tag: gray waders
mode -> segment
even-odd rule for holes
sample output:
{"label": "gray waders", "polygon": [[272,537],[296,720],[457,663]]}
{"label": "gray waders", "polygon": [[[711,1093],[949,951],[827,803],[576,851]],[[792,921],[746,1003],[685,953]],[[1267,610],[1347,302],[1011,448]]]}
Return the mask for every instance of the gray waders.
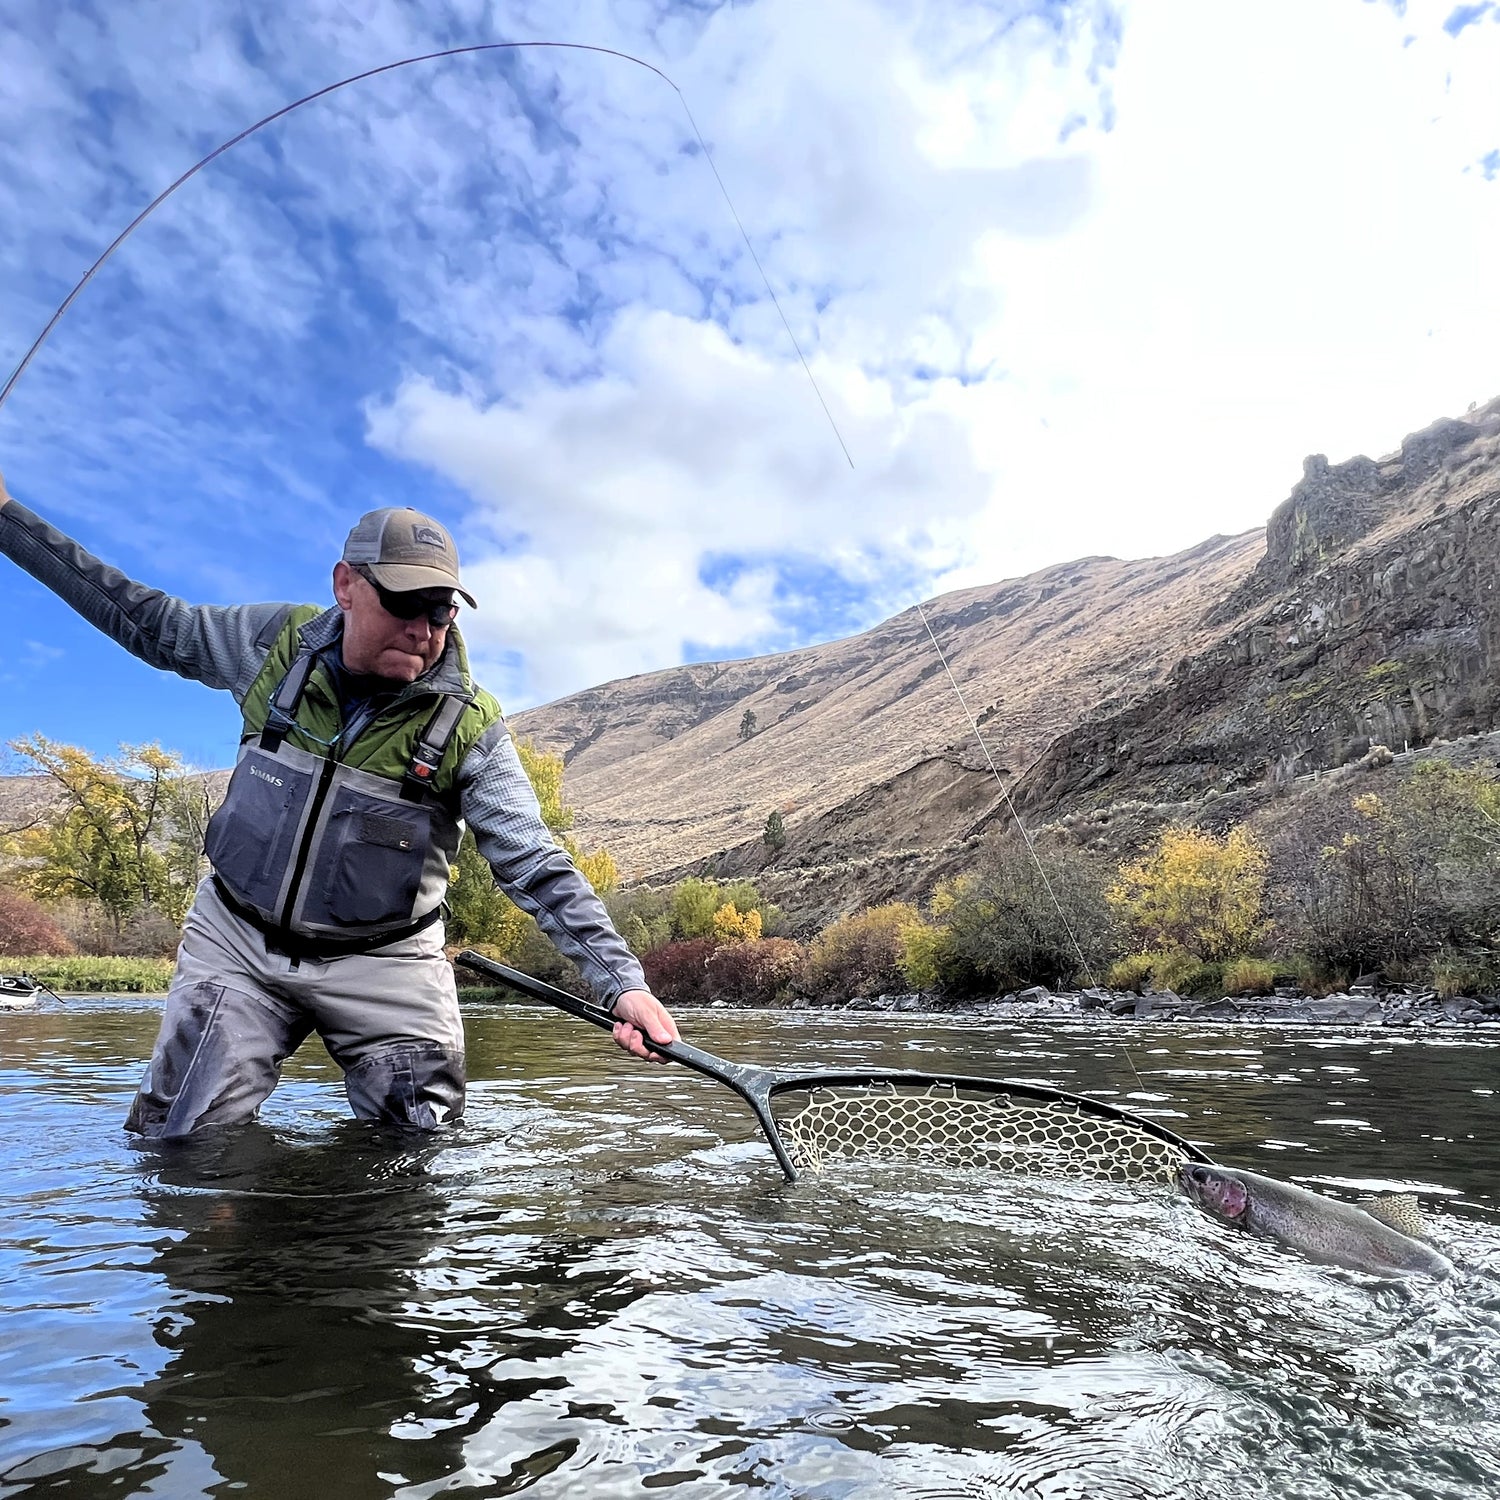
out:
{"label": "gray waders", "polygon": [[279,1081],[282,1063],[315,1030],[344,1073],[346,1094],[359,1118],[430,1130],[462,1116],[465,1090],[463,1033],[452,969],[444,955],[441,922],[372,951],[320,960],[278,953],[259,930],[228,909],[210,878],[201,883],[186,925],[158,1039],[125,1128],[152,1138],[181,1137],[203,1128],[249,1122]]}

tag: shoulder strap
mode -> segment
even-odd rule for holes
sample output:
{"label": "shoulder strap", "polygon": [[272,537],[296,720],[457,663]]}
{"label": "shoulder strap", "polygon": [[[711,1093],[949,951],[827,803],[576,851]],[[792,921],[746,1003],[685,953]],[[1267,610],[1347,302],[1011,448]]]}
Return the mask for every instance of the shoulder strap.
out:
{"label": "shoulder strap", "polygon": [[268,753],[276,753],[287,735],[295,726],[295,714],[316,661],[316,653],[304,647],[298,654],[269,701],[265,724],[260,736],[259,747]]}
{"label": "shoulder strap", "polygon": [[421,733],[404,777],[401,795],[403,800],[416,801],[433,785],[443,758],[465,712],[472,701],[470,697],[445,694]]}

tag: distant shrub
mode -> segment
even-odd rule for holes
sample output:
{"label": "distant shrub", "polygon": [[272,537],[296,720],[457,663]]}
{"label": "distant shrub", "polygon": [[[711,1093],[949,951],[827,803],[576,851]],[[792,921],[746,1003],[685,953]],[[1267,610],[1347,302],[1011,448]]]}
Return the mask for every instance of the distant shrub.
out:
{"label": "distant shrub", "polygon": [[1277,979],[1277,965],[1267,960],[1240,956],[1225,966],[1223,977],[1223,993],[1230,996],[1260,996],[1272,993]]}
{"label": "distant shrub", "polygon": [[835,999],[895,992],[905,988],[906,978],[901,965],[906,951],[905,930],[921,920],[915,908],[905,903],[889,903],[835,921],[810,943],[797,988],[813,999]]}
{"label": "distant shrub", "polygon": [[1165,951],[1180,949],[1207,959],[1225,959],[1251,945],[1265,930],[1264,911],[1268,857],[1265,849],[1248,829],[1238,825],[1222,837],[1192,827],[1174,826],[1163,830],[1154,847],[1142,859],[1121,868],[1107,898],[1144,944]]}
{"label": "distant shrub", "polygon": [[742,913],[730,900],[716,910],[713,917],[712,936],[722,942],[730,943],[751,942],[759,940],[762,927],[760,913],[753,908]]}
{"label": "distant shrub", "polygon": [[1435,759],[1378,793],[1367,791],[1314,807],[1280,831],[1274,851],[1274,866],[1287,917],[1280,923],[1291,945],[1308,955],[1325,975],[1393,972],[1399,966],[1425,962],[1441,950],[1467,951],[1490,947],[1500,921],[1500,882],[1496,876],[1500,831],[1500,780]]}
{"label": "distant shrub", "polygon": [[935,972],[938,987],[956,993],[995,993],[1039,984],[1058,989],[1080,974],[1087,979],[1106,968],[1116,949],[1115,924],[1104,894],[1105,868],[1092,856],[1078,850],[1053,849],[1039,860],[1018,841],[1004,840],[988,847],[972,870],[938,886],[928,910],[941,932],[940,937],[914,932],[908,936],[908,966]]}
{"label": "distant shrub", "polygon": [[914,920],[901,929],[902,951],[899,966],[908,986],[914,991],[929,992],[941,987],[948,940],[948,929],[940,923],[929,923],[914,915]]}
{"label": "distant shrub", "polygon": [[604,903],[615,926],[638,957],[672,940],[673,933],[669,891],[640,885],[628,890],[616,889],[604,898]]}
{"label": "distant shrub", "polygon": [[73,954],[74,946],[57,923],[38,903],[29,897],[8,888],[0,888],[0,953],[9,956],[47,954],[60,956]]}
{"label": "distant shrub", "polygon": [[720,945],[713,937],[699,937],[666,944],[645,955],[642,962],[648,987],[665,1005],[689,1005],[708,1004],[714,995],[706,963]]}
{"label": "distant shrub", "polygon": [[1151,970],[1151,983],[1154,988],[1181,994],[1187,994],[1203,967],[1203,962],[1195,955],[1183,949],[1173,949],[1154,954]]}
{"label": "distant shrub", "polygon": [[174,956],[182,935],[181,923],[154,907],[148,907],[138,912],[123,924],[111,950],[114,955],[123,957],[170,958]]}
{"label": "distant shrub", "polygon": [[673,937],[679,941],[703,938],[712,934],[714,914],[723,901],[717,882],[692,877],[677,883],[672,890],[670,900],[671,925]]}
{"label": "distant shrub", "polygon": [[737,1005],[772,1006],[784,1001],[790,987],[801,972],[805,954],[801,944],[787,939],[770,938],[722,944],[709,954],[705,964],[708,986],[712,997]]}
{"label": "distant shrub", "polygon": [[1429,971],[1429,982],[1434,991],[1443,998],[1494,994],[1500,991],[1500,954],[1484,949],[1458,949],[1446,947],[1433,956]]}
{"label": "distant shrub", "polygon": [[1115,962],[1108,971],[1107,981],[1109,988],[1140,993],[1151,976],[1152,968],[1158,955],[1136,952],[1124,956]]}
{"label": "distant shrub", "polygon": [[722,883],[713,880],[690,877],[675,884],[667,898],[671,934],[677,941],[713,936],[715,914],[726,904],[732,904],[740,914],[756,911],[760,915],[762,933],[767,936],[776,934],[781,914],[778,909],[763,899],[753,882],[745,879]]}

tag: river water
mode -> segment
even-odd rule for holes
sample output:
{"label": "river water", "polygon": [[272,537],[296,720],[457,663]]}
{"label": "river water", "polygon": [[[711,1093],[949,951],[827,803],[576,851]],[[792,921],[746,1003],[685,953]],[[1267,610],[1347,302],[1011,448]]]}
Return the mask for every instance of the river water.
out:
{"label": "river water", "polygon": [[631,1062],[594,1029],[530,1007],[471,1007],[468,1121],[431,1143],[393,1137],[347,1119],[337,1073],[314,1042],[293,1062],[258,1126],[170,1149],[134,1145],[119,1126],[160,1014],[154,1003],[119,999],[0,1016],[0,1496],[264,1496],[284,1500],[465,1495],[869,1497],[1476,1497],[1500,1494],[1500,1029],[1400,1032],[1061,1023],[1044,1027],[969,1018],[685,1013],[689,1039],[722,1055],[772,1066],[866,1064],[1031,1078],[1151,1112],[1223,1161],[1341,1192],[1415,1188],[1460,1272],[1447,1284],[1387,1282],[1324,1268],[1211,1221],[1166,1189],[848,1165],[787,1185],[735,1096],[694,1074]]}

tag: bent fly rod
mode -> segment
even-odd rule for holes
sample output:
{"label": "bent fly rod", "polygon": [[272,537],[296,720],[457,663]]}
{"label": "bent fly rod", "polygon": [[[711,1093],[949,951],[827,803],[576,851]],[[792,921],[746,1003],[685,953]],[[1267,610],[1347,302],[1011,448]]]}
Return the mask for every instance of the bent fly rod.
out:
{"label": "bent fly rod", "polygon": [[850,468],[854,468],[852,457],[753,245],[682,90],[661,68],[622,50],[593,44],[550,40],[531,40],[463,45],[404,58],[361,71],[306,94],[259,119],[205,154],[157,195],[117,235],[71,289],[0,389],[0,408],[69,307],[120,246],[180,187],[218,158],[263,128],[308,104],[364,80],[418,64],[462,56],[533,49],[591,53],[623,61],[645,69],[666,83],[677,95],[694,136],[713,175],[753,264],[777,311],[787,335]]}
{"label": "bent fly rod", "polygon": [[[880,1068],[776,1069],[725,1060],[684,1042],[659,1043],[642,1034],[651,1050],[732,1090],[749,1107],[788,1181],[833,1159],[914,1160],[1048,1176],[1092,1175],[1129,1180],[1173,1179],[1184,1162],[1213,1163],[1202,1149],[1162,1125],[1102,1101],[1025,1081]],[[576,1018],[611,1031],[618,1019],[602,1008],[466,948],[455,962]]]}

